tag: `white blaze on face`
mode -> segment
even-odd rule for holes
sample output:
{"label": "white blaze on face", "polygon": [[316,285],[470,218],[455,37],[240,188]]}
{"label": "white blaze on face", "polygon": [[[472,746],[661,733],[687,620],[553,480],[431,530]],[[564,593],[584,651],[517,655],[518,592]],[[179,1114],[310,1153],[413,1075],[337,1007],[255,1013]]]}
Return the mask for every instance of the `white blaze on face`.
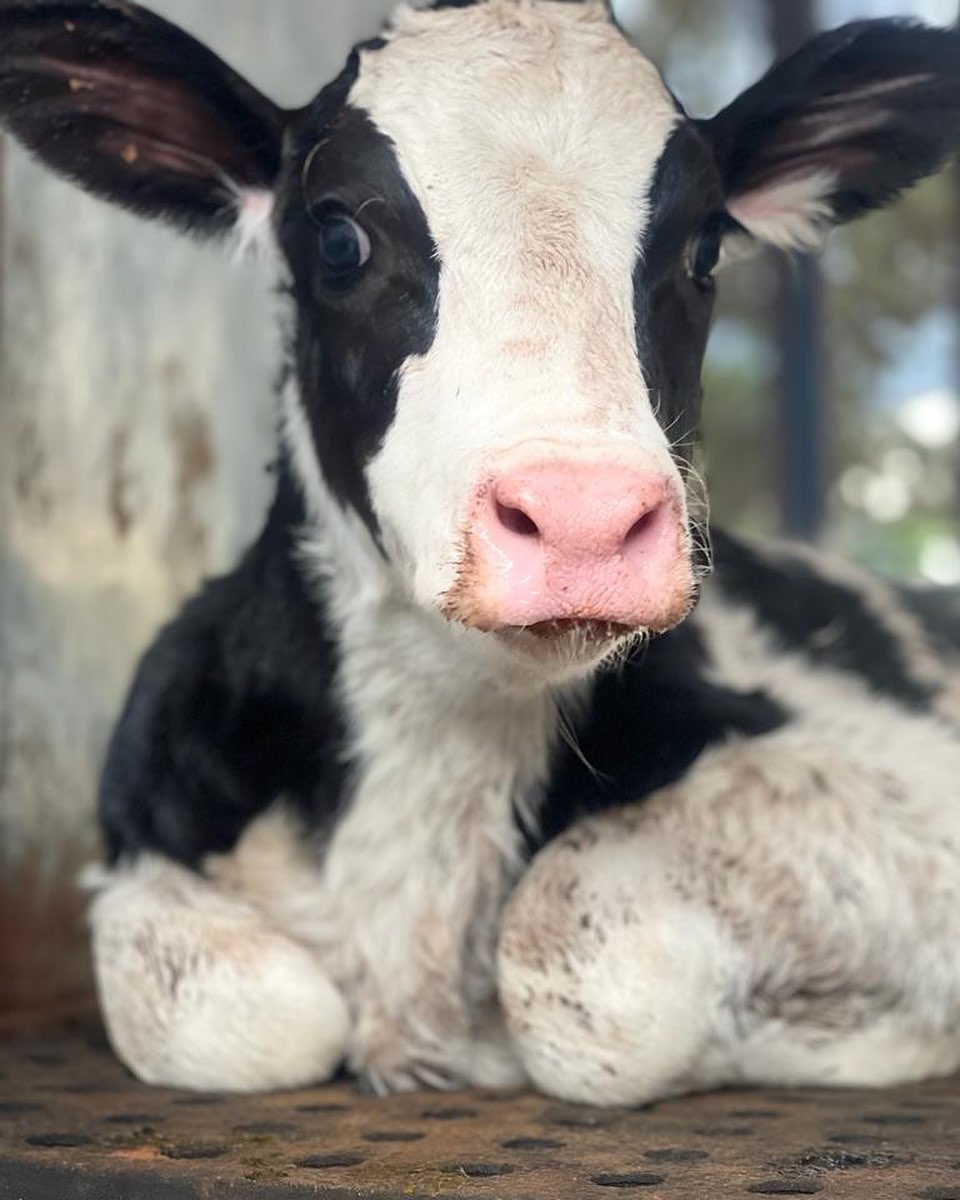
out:
{"label": "white blaze on face", "polygon": [[427,356],[409,361],[402,373],[396,418],[368,474],[372,498],[389,551],[413,577],[416,600],[432,604],[451,586],[457,567],[460,525],[489,458],[544,439],[571,446],[646,452],[666,474],[676,475],[664,436],[654,418],[636,351],[632,276],[647,221],[647,198],[658,161],[679,115],[656,70],[613,26],[601,5],[519,0],[487,0],[471,8],[428,11],[400,10],[385,48],[364,53],[349,103],[364,110],[394,143],[403,172],[425,212],[441,263],[437,337]]}

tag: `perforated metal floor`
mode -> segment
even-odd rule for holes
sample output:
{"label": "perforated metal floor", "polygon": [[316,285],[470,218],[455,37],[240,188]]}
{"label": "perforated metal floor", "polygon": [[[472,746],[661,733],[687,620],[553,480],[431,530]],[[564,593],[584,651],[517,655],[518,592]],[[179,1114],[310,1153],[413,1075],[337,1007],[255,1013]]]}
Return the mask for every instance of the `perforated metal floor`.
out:
{"label": "perforated metal floor", "polygon": [[350,1085],[276,1096],[226,1099],[150,1089],[131,1081],[98,1037],[0,1046],[0,1199],[5,1200],[260,1200],[436,1197],[599,1200],[616,1195],[682,1200],[771,1195],[817,1195],[844,1200],[960,1200],[960,1081],[941,1082],[883,1093],[791,1092],[733,1092],[666,1103],[644,1112],[602,1112],[566,1107],[532,1095],[422,1094],[379,1100],[360,1096]]}

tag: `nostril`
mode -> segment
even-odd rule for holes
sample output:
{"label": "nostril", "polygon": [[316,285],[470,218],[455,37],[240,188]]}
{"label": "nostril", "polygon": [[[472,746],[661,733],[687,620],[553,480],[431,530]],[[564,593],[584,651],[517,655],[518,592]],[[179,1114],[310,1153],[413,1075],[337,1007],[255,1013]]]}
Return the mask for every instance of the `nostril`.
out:
{"label": "nostril", "polygon": [[540,538],[540,530],[534,521],[520,509],[496,502],[497,516],[500,524],[510,532],[523,537],[534,538]]}
{"label": "nostril", "polygon": [[650,533],[657,520],[660,510],[659,508],[654,508],[638,520],[630,529],[624,540],[625,548],[645,539]]}

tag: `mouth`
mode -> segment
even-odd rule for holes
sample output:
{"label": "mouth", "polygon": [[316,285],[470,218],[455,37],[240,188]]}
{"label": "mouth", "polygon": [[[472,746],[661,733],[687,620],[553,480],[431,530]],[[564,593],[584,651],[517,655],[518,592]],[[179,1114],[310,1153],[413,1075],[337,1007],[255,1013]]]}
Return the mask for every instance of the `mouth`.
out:
{"label": "mouth", "polygon": [[597,662],[626,642],[643,638],[644,631],[618,623],[574,618],[553,620],[528,626],[506,626],[495,631],[494,636],[511,649],[542,662],[564,662],[570,664],[589,664]]}

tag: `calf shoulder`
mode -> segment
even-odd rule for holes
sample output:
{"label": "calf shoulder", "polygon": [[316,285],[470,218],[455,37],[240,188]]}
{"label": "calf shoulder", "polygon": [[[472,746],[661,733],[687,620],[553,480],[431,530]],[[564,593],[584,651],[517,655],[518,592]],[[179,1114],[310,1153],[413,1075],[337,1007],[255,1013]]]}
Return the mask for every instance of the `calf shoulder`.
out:
{"label": "calf shoulder", "polygon": [[[729,742],[747,742],[793,725],[809,723],[807,710],[814,701],[826,716],[837,705],[848,710],[848,688],[853,687],[858,698],[855,721],[871,726],[882,709],[951,723],[960,719],[960,595],[950,592],[904,592],[868,572],[804,547],[774,542],[756,543],[714,530],[715,569],[704,585],[701,606],[685,624],[635,651],[624,663],[601,674],[556,761],[540,826],[546,842],[587,813],[633,804],[683,780],[708,749]],[[834,731],[825,741],[831,746],[840,735]]]}
{"label": "calf shoulder", "polygon": [[281,798],[316,826],[336,808],[342,784],[340,763],[341,721],[332,689],[336,655],[324,628],[320,604],[301,577],[294,539],[296,499],[282,486],[264,532],[234,572],[209,584],[159,636],[143,659],[109,748],[100,788],[100,815],[110,861],[144,851],[155,851],[195,868],[208,854],[229,852],[250,822]]}

